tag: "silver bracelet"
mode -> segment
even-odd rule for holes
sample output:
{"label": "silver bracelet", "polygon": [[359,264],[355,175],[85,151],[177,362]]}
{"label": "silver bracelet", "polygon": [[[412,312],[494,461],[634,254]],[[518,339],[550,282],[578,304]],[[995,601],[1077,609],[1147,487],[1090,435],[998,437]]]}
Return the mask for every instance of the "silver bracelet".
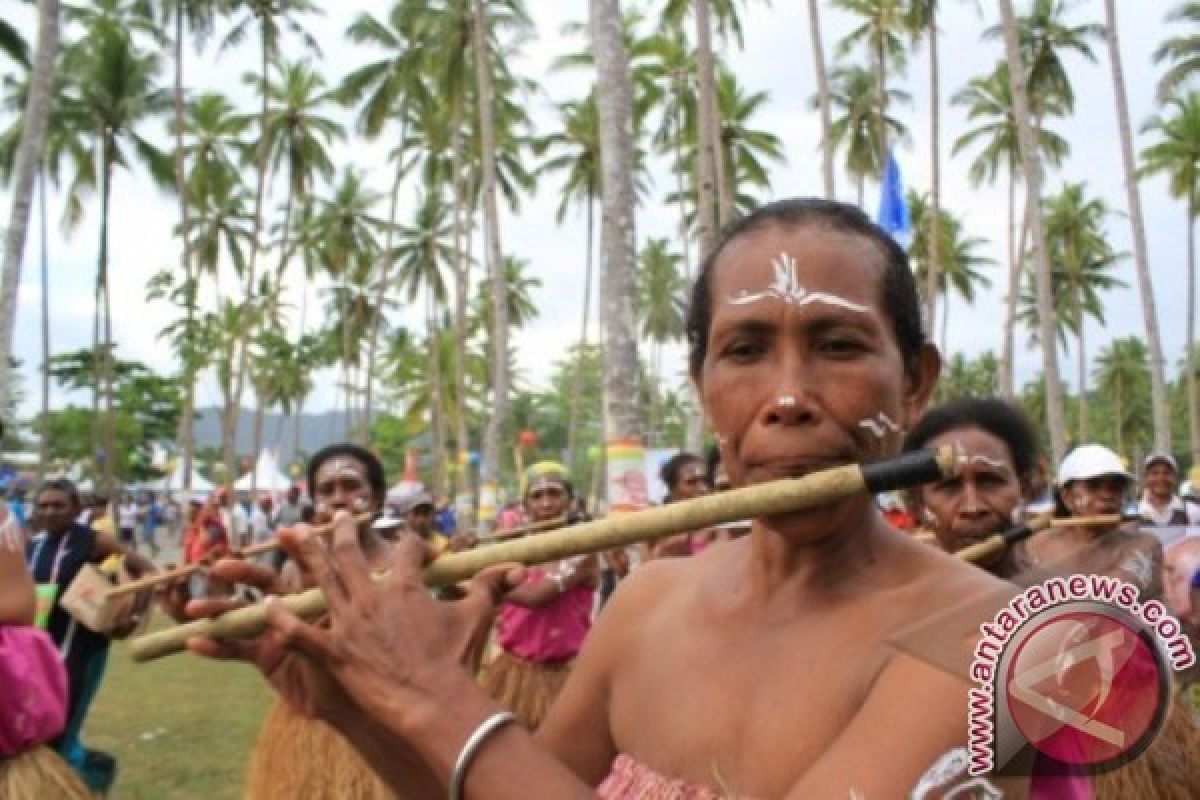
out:
{"label": "silver bracelet", "polygon": [[514,713],[507,711],[500,711],[493,714],[480,723],[464,744],[456,760],[451,776],[448,792],[448,800],[462,800],[467,769],[479,749],[489,736],[506,725],[518,721]]}

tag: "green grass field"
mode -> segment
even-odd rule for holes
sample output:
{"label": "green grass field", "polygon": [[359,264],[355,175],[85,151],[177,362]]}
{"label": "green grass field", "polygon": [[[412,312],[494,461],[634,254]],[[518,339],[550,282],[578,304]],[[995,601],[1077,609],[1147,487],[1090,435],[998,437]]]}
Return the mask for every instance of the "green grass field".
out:
{"label": "green grass field", "polygon": [[243,775],[253,743],[273,695],[258,673],[244,665],[210,662],[185,654],[142,665],[132,664],[125,646],[116,642],[110,654],[106,675],[85,727],[83,740],[88,747],[107,751],[118,759],[118,777],[110,797],[116,800],[173,800],[187,798],[222,800],[242,797]]}

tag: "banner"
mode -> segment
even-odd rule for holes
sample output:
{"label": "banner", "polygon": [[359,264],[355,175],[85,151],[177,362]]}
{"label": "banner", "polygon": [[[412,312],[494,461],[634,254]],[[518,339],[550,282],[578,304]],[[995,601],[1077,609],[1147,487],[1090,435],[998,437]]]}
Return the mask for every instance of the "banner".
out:
{"label": "banner", "polygon": [[646,473],[646,450],[637,438],[612,440],[606,444],[607,466],[607,502],[609,514],[635,511],[645,508],[649,505],[649,494]]}
{"label": "banner", "polygon": [[491,482],[484,482],[481,487],[480,492],[478,519],[480,524],[485,524],[490,523],[496,519],[497,513],[497,487],[495,483]]}

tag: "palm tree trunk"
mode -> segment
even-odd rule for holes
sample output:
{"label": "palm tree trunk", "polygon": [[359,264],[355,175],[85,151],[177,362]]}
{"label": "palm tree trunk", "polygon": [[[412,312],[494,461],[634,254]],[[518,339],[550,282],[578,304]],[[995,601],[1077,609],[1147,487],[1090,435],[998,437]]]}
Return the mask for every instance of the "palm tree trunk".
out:
{"label": "palm tree trunk", "polygon": [[638,360],[635,309],[635,283],[636,247],[632,169],[634,154],[632,89],[618,0],[589,0],[589,16],[592,47],[597,67],[597,91],[601,147],[602,201],[601,270],[602,324],[604,328],[604,435],[607,442],[628,438],[640,439],[641,430],[637,397]]}
{"label": "palm tree trunk", "polygon": [[1195,233],[1196,199],[1194,187],[1190,188],[1187,209],[1188,213],[1187,256],[1188,271],[1187,290],[1187,347],[1185,360],[1188,382],[1188,408],[1192,464],[1200,464],[1200,398],[1197,394],[1195,340]]}
{"label": "palm tree trunk", "polygon": [[49,455],[47,431],[49,408],[50,376],[49,369],[49,361],[51,349],[50,337],[48,243],[48,226],[45,173],[42,169],[38,172],[40,244],[41,315],[42,362],[41,367],[41,420],[39,444],[38,478],[39,484],[45,475]]}
{"label": "palm tree trunk", "polygon": [[1007,216],[1007,234],[1008,276],[1002,346],[1002,353],[999,366],[1000,392],[1001,397],[1011,401],[1015,396],[1014,360],[1015,344],[1014,339],[1015,323],[1022,261],[1018,256],[1016,250],[1015,194],[1016,178],[1014,165],[1010,164],[1009,169]]}
{"label": "palm tree trunk", "polygon": [[1115,425],[1115,443],[1118,454],[1124,453],[1124,420],[1122,383],[1118,382],[1115,388],[1114,407],[1116,412],[1114,421]]}
{"label": "palm tree trunk", "polygon": [[863,207],[865,195],[865,177],[862,173],[857,176],[857,205],[861,210]]}
{"label": "palm tree trunk", "polygon": [[941,321],[942,323],[940,348],[944,358],[948,356],[949,351],[948,338],[948,325],[950,301],[949,291],[942,294],[942,310],[943,316]]}
{"label": "palm tree trunk", "polygon": [[1150,361],[1154,447],[1157,452],[1169,452],[1171,444],[1169,405],[1164,370],[1165,363],[1159,329],[1153,284],[1150,272],[1144,220],[1141,204],[1123,68],[1118,38],[1118,28],[1114,0],[1105,0],[1106,24],[1106,37],[1109,49],[1121,144],[1121,149],[1130,223],[1132,228],[1134,256]]}
{"label": "palm tree trunk", "polygon": [[[676,76],[676,109],[675,129],[676,167],[675,172],[679,214],[678,229],[679,240],[684,262],[685,283],[690,294],[693,283],[692,263],[690,255],[687,214],[688,209],[684,177],[686,169],[686,161],[683,150],[684,137],[686,135],[683,104],[684,86],[682,76]],[[684,448],[691,452],[699,453],[703,450],[705,426],[705,416],[694,382],[687,381],[687,392],[690,399],[686,422]],[[707,253],[701,253],[699,257],[704,258]]]}
{"label": "palm tree trunk", "polygon": [[716,108],[713,56],[711,50],[711,34],[708,0],[696,0],[694,7],[697,41],[698,101],[697,127],[698,146],[697,169],[698,234],[701,258],[705,257],[714,249],[720,222],[718,211],[717,136],[710,110]]}
{"label": "palm tree trunk", "polygon": [[712,37],[710,0],[695,0],[695,12],[697,43],[698,99],[699,106],[698,123],[703,131],[707,128],[707,139],[711,144],[711,160],[716,192],[716,230],[733,218],[733,177],[726,162],[722,139],[722,124],[716,86],[716,66],[712,48]]}
{"label": "palm tree trunk", "polygon": [[[256,282],[256,266],[261,247],[261,239],[263,224],[263,209],[267,177],[267,129],[268,103],[266,90],[268,79],[268,49],[264,19],[261,46],[260,78],[261,82],[260,135],[256,156],[257,181],[254,210],[253,230],[250,256],[247,263],[245,298],[247,302],[254,296]],[[237,354],[237,362],[232,390],[231,409],[226,409],[223,434],[223,455],[226,466],[227,486],[232,485],[236,456],[234,451],[237,425],[247,369],[249,330],[241,337]]]}
{"label": "palm tree trunk", "polygon": [[876,86],[879,115],[879,142],[880,146],[879,177],[881,184],[885,173],[888,154],[887,107],[887,91],[886,87],[887,71],[883,41],[883,33],[875,47],[875,63],[877,87]]}
{"label": "palm tree trunk", "polygon": [[1078,368],[1078,381],[1079,391],[1078,406],[1080,443],[1089,442],[1088,397],[1087,370],[1088,359],[1087,355],[1085,333],[1086,321],[1079,306],[1079,300],[1077,296],[1076,300],[1077,306],[1078,324],[1077,343],[1079,363]]}
{"label": "palm tree trunk", "polygon": [[1030,223],[1036,267],[1038,312],[1040,319],[1044,377],[1046,384],[1046,413],[1054,463],[1060,462],[1065,452],[1066,440],[1063,416],[1062,395],[1057,358],[1057,341],[1054,328],[1052,286],[1043,222],[1040,211],[1041,183],[1041,163],[1030,115],[1026,82],[1027,76],[1020,49],[1012,0],[999,0],[1006,54],[1012,87],[1015,120],[1018,128],[1020,149],[1025,176],[1027,211]]}
{"label": "palm tree trunk", "polygon": [[818,4],[817,0],[808,0],[811,42],[822,132],[822,173],[825,199],[834,200],[836,195],[834,172],[834,146],[832,134],[832,117],[830,91],[822,41]]}
{"label": "palm tree trunk", "polygon": [[[190,239],[190,199],[188,195],[183,139],[185,121],[183,79],[183,47],[185,4],[177,3],[175,10],[175,32],[173,44],[175,65],[173,95],[175,133],[174,168],[174,179],[180,207],[181,264],[185,283],[186,329],[190,338],[195,310],[195,295]],[[185,360],[181,376],[184,383],[184,394],[177,432],[177,446],[183,467],[181,488],[185,491],[191,490],[194,413],[196,371],[192,362],[194,354],[188,347],[184,352]]]}
{"label": "palm tree trunk", "polygon": [[572,382],[573,387],[569,403],[566,462],[569,469],[575,470],[576,442],[579,405],[583,388],[583,365],[587,343],[590,312],[593,268],[594,200],[592,194],[593,188],[589,186],[586,210],[586,242],[584,294],[580,335],[575,369]]}
{"label": "palm tree trunk", "polygon": [[23,118],[24,126],[16,155],[10,215],[4,241],[3,263],[0,269],[0,412],[10,406],[13,382],[10,375],[18,288],[33,195],[35,175],[42,160],[53,88],[59,40],[59,0],[38,0],[38,29],[35,54]]}
{"label": "palm tree trunk", "polygon": [[928,324],[933,330],[940,265],[940,93],[939,67],[935,4],[931,4],[930,9],[927,34],[929,43],[930,79],[931,159],[931,215],[930,236],[925,293]]}
{"label": "palm tree trunk", "polygon": [[[370,325],[370,334],[367,353],[365,376],[362,444],[369,444],[373,402],[374,375],[378,338],[384,315],[383,311],[390,283],[394,257],[392,245],[399,191],[403,176],[403,160],[401,156],[397,164],[389,201],[388,225],[385,237],[383,267],[375,297],[375,302]],[[402,150],[406,136],[406,131],[401,134],[400,150]]]}
{"label": "palm tree trunk", "polygon": [[446,493],[446,473],[447,431],[445,411],[440,327],[437,318],[437,313],[432,291],[428,291],[426,302],[426,324],[429,353],[430,406],[432,434],[433,477],[432,486],[435,497]]}
{"label": "palm tree trunk", "polygon": [[[468,421],[466,378],[467,344],[468,334],[469,267],[467,233],[464,227],[465,190],[462,173],[462,157],[464,145],[462,139],[463,114],[461,93],[455,100],[453,126],[452,173],[453,210],[452,214],[454,271],[454,355],[453,374],[456,405],[455,426],[455,440],[457,453],[467,455],[466,461],[459,455],[455,462],[459,467],[455,474],[455,499],[470,493],[470,437]],[[473,519],[459,520],[460,527],[465,530],[474,526]]]}
{"label": "palm tree trunk", "polygon": [[256,404],[252,438],[252,456],[254,463],[251,472],[251,483],[250,490],[252,494],[257,491],[257,468],[259,456],[262,450],[262,444],[264,432],[265,403],[264,398],[266,393],[260,385],[255,390]]}
{"label": "palm tree trunk", "polygon": [[115,420],[113,406],[113,362],[114,356],[111,317],[111,296],[108,266],[109,262],[108,237],[113,167],[113,145],[105,133],[102,149],[102,206],[99,275],[100,290],[103,301],[103,334],[100,362],[104,401],[104,449],[106,453],[103,484],[105,492],[112,498],[115,485]]}
{"label": "palm tree trunk", "polygon": [[494,100],[492,69],[487,40],[487,24],[483,0],[472,0],[473,19],[472,42],[474,51],[482,145],[482,190],[485,248],[492,292],[492,353],[492,407],[487,423],[483,445],[482,483],[498,486],[500,471],[500,435],[507,421],[509,403],[507,289],[503,262],[496,191]]}

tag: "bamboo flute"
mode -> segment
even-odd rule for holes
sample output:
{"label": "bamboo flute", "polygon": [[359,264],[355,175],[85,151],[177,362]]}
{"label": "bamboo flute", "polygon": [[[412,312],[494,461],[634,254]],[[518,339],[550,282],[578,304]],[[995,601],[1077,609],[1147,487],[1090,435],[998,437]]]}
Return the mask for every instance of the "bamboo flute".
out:
{"label": "bamboo flute", "polygon": [[[211,567],[210,562],[197,562],[154,574],[116,586],[106,592],[106,598],[111,599],[134,593],[155,589],[161,585],[169,584],[184,579],[201,570]],[[274,538],[240,550],[230,551],[225,557],[231,558],[248,557],[273,551],[281,547],[278,538]],[[355,520],[361,524],[370,523],[375,517],[370,512],[356,515]],[[314,528],[314,533],[321,535],[330,535],[334,527],[330,524]]]}
{"label": "bamboo flute", "polygon": [[[423,581],[431,588],[444,587],[468,579],[485,568],[505,563],[540,564],[572,556],[596,553],[731,521],[806,510],[856,495],[907,488],[954,474],[958,466],[958,454],[952,446],[935,451],[918,451],[870,464],[835,467],[800,477],[756,485],[584,523],[537,535],[491,544],[471,550],[443,555],[424,568]],[[134,639],[130,645],[134,661],[144,662],[185,650],[188,638],[202,636],[223,639],[250,638],[264,631],[267,613],[262,603],[234,610],[217,617],[197,620]],[[321,589],[316,588],[278,598],[278,602],[302,618],[313,619],[328,610]]]}
{"label": "bamboo flute", "polygon": [[538,533],[559,528],[565,525],[567,521],[567,516],[563,515],[555,518],[514,528],[483,533],[477,536],[480,543],[488,543],[500,540],[514,538],[534,533]]}
{"label": "bamboo flute", "polygon": [[1082,517],[1055,518],[1048,514],[1033,518],[1028,522],[992,536],[982,541],[958,551],[956,555],[960,558],[971,563],[978,564],[987,561],[1018,542],[1044,530],[1078,527],[1095,527],[1115,525],[1130,518],[1117,514]]}

